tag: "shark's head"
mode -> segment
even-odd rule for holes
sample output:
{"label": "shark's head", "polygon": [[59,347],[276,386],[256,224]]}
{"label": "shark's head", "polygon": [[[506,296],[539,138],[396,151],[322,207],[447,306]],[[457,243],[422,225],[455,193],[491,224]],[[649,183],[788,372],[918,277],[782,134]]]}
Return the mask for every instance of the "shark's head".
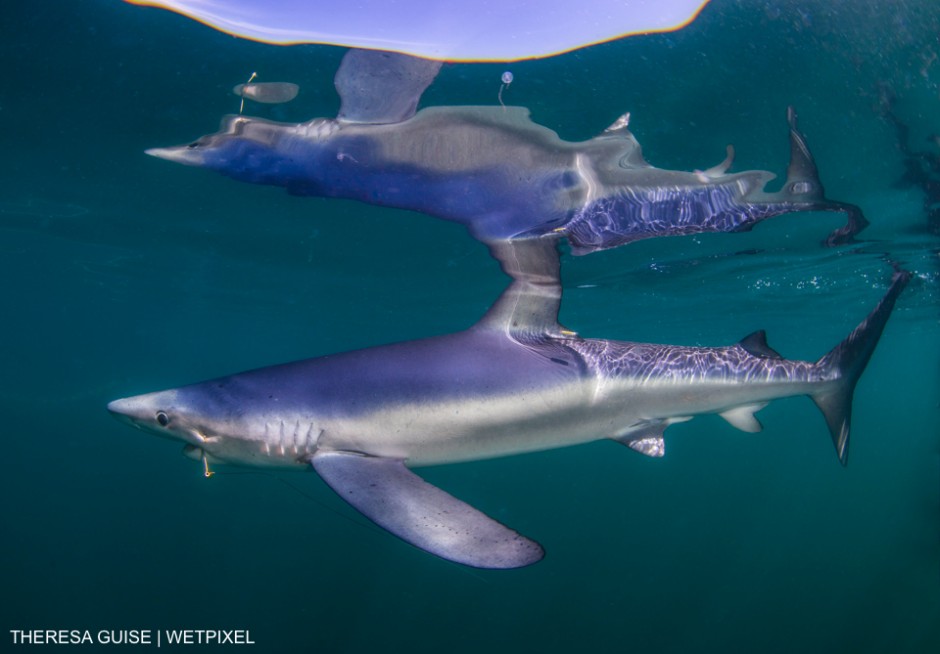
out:
{"label": "shark's head", "polygon": [[242,181],[283,186],[309,173],[306,166],[316,162],[318,146],[338,128],[335,120],[320,119],[297,125],[281,123],[238,115],[224,117],[219,132],[203,136],[185,145],[147,149],[148,155],[186,165],[207,168]]}
{"label": "shark's head", "polygon": [[267,391],[260,392],[253,374],[221,378],[174,389],[139,395],[111,401],[106,408],[119,420],[146,432],[185,443],[184,453],[193,458],[252,466],[294,467],[306,464],[316,450],[319,437],[322,432],[320,421],[310,411],[292,410],[288,399]]}
{"label": "shark's head", "polygon": [[115,400],[109,403],[107,408],[116,418],[137,428],[165,438],[181,441],[188,444],[200,446],[215,435],[212,422],[218,423],[206,413],[205,408],[194,401],[193,394],[184,388],[156,392]]}

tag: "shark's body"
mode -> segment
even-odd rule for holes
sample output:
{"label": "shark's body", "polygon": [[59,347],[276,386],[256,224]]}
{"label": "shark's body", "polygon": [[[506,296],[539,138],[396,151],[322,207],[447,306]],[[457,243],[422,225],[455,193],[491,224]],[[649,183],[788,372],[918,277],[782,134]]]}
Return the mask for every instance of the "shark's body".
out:
{"label": "shark's body", "polygon": [[[297,195],[349,198],[376,205],[408,209],[464,224],[476,238],[488,243],[516,238],[567,237],[575,254],[583,254],[650,237],[747,230],[768,217],[796,211],[837,211],[847,214],[848,223],[828,236],[829,244],[847,241],[867,224],[857,206],[827,200],[811,154],[791,108],[788,114],[791,154],[786,183],[777,193],[763,190],[774,175],[765,171],[727,172],[732,162],[731,148],[724,162],[703,172],[666,171],[647,164],[624,116],[598,137],[579,143],[562,141],[554,131],[530,121],[528,109],[520,107],[431,107],[415,113],[418,97],[437,72],[437,63],[353,50],[348,54],[335,80],[344,104],[337,119],[322,118],[294,125],[241,116],[226,116],[219,131],[182,146],[147,150],[152,155],[189,165],[207,168],[241,181],[280,186]],[[388,75],[394,65],[402,75]],[[416,79],[403,79],[410,72]]]}
{"label": "shark's body", "polygon": [[541,547],[418,478],[408,467],[495,457],[607,439],[618,440],[647,455],[662,456],[664,428],[703,413],[719,413],[739,428],[755,432],[761,427],[752,414],[772,399],[809,394],[824,412],[840,459],[846,461],[852,392],[908,275],[898,272],[887,295],[865,321],[841,344],[816,363],[784,360],[767,346],[760,332],[731,347],[708,349],[578,338],[555,323],[560,292],[555,281],[515,281],[479,324],[462,333],[368,349],[256,370],[185,387],[114,401],[109,410],[139,427],[186,442],[190,455],[210,461],[258,466],[305,467],[310,465],[344,498],[377,523],[411,543],[448,559],[481,567],[518,567],[542,558]]}

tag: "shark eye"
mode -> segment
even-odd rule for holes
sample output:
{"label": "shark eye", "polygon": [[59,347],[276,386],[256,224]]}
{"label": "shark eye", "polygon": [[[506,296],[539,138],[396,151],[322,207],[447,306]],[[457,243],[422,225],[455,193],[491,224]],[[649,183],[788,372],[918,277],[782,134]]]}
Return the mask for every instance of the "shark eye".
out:
{"label": "shark eye", "polygon": [[200,147],[200,143],[198,141],[188,144],[187,147],[189,149],[194,149]]}
{"label": "shark eye", "polygon": [[169,417],[163,411],[159,411],[156,415],[156,419],[159,424],[164,427],[168,425],[170,421]]}

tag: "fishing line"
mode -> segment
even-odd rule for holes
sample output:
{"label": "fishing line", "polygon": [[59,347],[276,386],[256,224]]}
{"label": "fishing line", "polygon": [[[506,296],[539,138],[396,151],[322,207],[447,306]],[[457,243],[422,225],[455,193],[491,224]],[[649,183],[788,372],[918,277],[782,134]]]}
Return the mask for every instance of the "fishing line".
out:
{"label": "fishing line", "polygon": [[363,528],[378,534],[386,535],[385,531],[380,529],[371,523],[363,523],[316,498],[287,480],[271,472],[251,470],[253,471],[213,471],[213,476],[232,475],[256,475],[274,479],[286,486],[309,501],[344,520]]}

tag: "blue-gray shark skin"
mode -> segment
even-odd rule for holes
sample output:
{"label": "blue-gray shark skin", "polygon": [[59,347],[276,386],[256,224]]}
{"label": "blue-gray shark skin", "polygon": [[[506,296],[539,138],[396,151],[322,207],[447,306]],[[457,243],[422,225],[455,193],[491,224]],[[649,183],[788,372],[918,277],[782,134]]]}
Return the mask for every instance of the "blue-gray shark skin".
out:
{"label": "blue-gray shark skin", "polygon": [[562,141],[554,131],[530,121],[528,109],[520,107],[454,107],[429,107],[402,121],[379,124],[324,118],[294,125],[241,116],[224,117],[220,130],[183,146],[147,150],[151,155],[189,165],[206,168],[241,181],[285,187],[291,194],[355,199],[369,204],[412,210],[466,225],[474,237],[488,243],[509,239],[566,236],[574,254],[584,254],[651,237],[748,230],[764,219],[791,212],[823,211],[845,212],[848,222],[824,239],[831,245],[849,241],[868,224],[856,206],[827,200],[814,162],[791,108],[788,113],[792,152],[786,181],[777,193],[763,190],[774,175],[765,171],[727,172],[732,160],[731,148],[725,161],[705,171],[687,172],[658,169],[645,162],[640,146],[622,119],[596,138],[577,143]]}
{"label": "blue-gray shark skin", "polygon": [[808,394],[824,413],[840,461],[847,461],[852,394],[909,274],[898,271],[882,301],[845,340],[816,362],[786,360],[771,349],[760,331],[729,347],[687,347],[580,338],[555,322],[561,292],[555,275],[518,277],[479,323],[464,332],[327,356],[250,371],[179,388],[110,402],[109,411],[140,429],[183,442],[189,455],[209,463],[313,469],[344,499],[376,523],[413,545],[451,561],[483,568],[515,568],[537,562],[544,553],[539,545],[419,478],[410,467],[476,460],[612,439],[650,456],[663,456],[665,427],[701,414],[717,413],[747,432],[761,429],[753,413],[774,399]]}

